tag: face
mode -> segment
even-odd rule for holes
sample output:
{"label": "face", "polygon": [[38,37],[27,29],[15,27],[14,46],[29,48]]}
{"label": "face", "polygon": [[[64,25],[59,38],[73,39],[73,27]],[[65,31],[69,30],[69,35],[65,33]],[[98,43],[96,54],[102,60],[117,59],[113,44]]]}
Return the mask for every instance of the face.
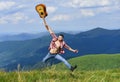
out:
{"label": "face", "polygon": [[62,36],[58,36],[58,40],[61,41],[63,40],[63,37]]}

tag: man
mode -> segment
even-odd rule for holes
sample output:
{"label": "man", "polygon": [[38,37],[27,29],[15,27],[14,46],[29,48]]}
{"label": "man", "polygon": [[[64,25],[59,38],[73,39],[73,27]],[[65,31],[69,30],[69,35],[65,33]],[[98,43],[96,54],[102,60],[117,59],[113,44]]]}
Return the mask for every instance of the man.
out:
{"label": "man", "polygon": [[49,51],[47,55],[43,58],[43,62],[45,62],[51,58],[53,58],[54,56],[54,58],[59,60],[63,62],[64,62],[64,63],[71,71],[75,71],[73,70],[77,68],[77,65],[73,66],[70,65],[67,61],[68,60],[66,60],[61,56],[59,55],[64,53],[63,47],[75,53],[78,53],[78,50],[75,49],[75,50],[70,47],[65,43],[64,39],[64,35],[61,34],[57,37],[50,27],[46,24],[45,20],[44,18],[44,23],[46,28],[51,35],[53,39],[52,40],[50,44]]}

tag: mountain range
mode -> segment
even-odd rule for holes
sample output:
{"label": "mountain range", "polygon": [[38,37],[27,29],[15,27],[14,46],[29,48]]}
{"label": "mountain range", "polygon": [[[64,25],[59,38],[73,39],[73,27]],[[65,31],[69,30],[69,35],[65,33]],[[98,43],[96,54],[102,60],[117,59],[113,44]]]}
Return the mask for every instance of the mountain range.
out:
{"label": "mountain range", "polygon": [[[71,58],[76,57],[82,56],[88,54],[109,54],[120,53],[120,30],[109,30],[101,28],[96,28],[85,32],[81,32],[76,34],[63,33],[61,34],[64,34],[66,43],[74,49],[78,49],[79,51],[80,52],[76,54],[65,49],[65,52],[67,52],[63,55],[61,55],[67,59]],[[44,35],[44,36],[34,39],[27,40],[21,41],[10,41],[0,42],[0,68],[6,69],[9,70],[17,69],[17,65],[19,64],[23,67],[28,66],[33,66],[41,61],[43,58],[48,52],[48,50],[49,44],[52,38],[51,39],[50,35]]]}
{"label": "mountain range", "polygon": [[0,37],[0,42],[9,41],[20,41],[32,39],[39,38],[43,36],[48,35],[48,33],[46,32],[42,32],[40,33],[32,34],[28,33],[14,34],[1,34]]}
{"label": "mountain range", "polygon": [[[26,33],[14,34],[15,33],[11,34],[13,33],[9,34],[11,33],[5,34],[0,34],[0,42],[9,41],[21,41],[33,39],[39,38],[49,34],[48,32],[41,32],[39,33],[33,33],[35,34]],[[64,33],[75,34],[79,33],[79,31],[67,31]],[[56,33],[59,33],[59,31],[56,31]]]}

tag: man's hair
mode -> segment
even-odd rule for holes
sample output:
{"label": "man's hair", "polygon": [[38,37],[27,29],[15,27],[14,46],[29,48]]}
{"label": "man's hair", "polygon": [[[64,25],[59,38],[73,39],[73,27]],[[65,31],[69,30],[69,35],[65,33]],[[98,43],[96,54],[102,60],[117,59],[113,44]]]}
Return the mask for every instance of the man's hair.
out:
{"label": "man's hair", "polygon": [[61,35],[64,39],[64,35],[63,34],[59,34],[60,37]]}

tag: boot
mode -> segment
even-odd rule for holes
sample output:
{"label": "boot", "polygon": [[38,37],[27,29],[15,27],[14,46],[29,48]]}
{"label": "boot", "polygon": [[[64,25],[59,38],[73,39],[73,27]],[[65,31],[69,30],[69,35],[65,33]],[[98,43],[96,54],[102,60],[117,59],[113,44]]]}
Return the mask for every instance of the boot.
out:
{"label": "boot", "polygon": [[73,72],[77,67],[77,65],[73,66],[72,65],[70,70]]}

